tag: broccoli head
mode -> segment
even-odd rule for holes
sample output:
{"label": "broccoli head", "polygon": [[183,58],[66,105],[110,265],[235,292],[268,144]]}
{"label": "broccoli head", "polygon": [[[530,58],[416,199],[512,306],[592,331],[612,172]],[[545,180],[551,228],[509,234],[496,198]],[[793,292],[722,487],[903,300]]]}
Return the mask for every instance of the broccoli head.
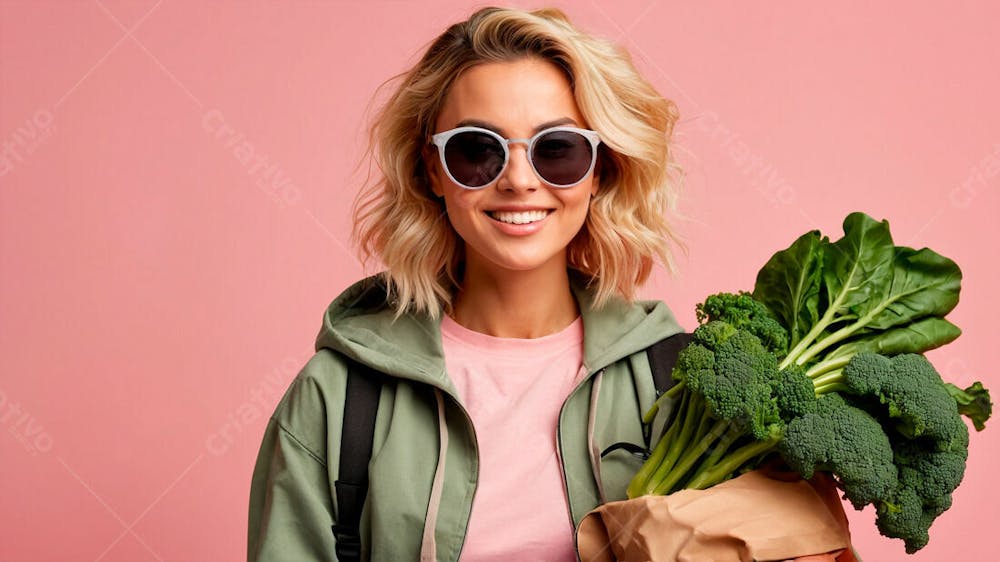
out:
{"label": "broccoli head", "polygon": [[906,552],[911,554],[926,546],[929,540],[929,531],[930,523],[926,521],[920,498],[915,491],[909,488],[901,488],[892,496],[891,500],[878,504],[877,510],[876,525],[882,535],[893,538],[900,538],[904,540]]}
{"label": "broccoli head", "polygon": [[988,416],[988,392],[974,384],[967,392],[957,387],[950,389],[926,358],[917,354],[903,354],[889,357],[863,352],[854,356],[844,368],[843,379],[862,406],[881,420],[892,445],[895,464],[898,470],[898,483],[894,490],[877,502],[877,525],[882,535],[903,539],[908,553],[915,552],[927,544],[929,528],[936,518],[951,506],[952,494],[963,478],[968,453],[969,431],[960,416],[961,400],[968,399],[967,410],[979,417],[980,425]]}
{"label": "broccoli head", "polygon": [[733,325],[723,321],[710,321],[697,327],[692,334],[692,344],[700,344],[709,349],[713,350],[719,345],[729,339],[737,330]]}
{"label": "broccoli head", "polygon": [[772,388],[779,375],[776,357],[763,346],[758,338],[746,330],[736,329],[724,321],[712,321],[698,327],[693,334],[693,343],[680,352],[674,375],[682,379],[690,390],[702,396],[714,418],[722,420],[730,420],[740,423],[757,439],[765,439],[772,433],[768,426],[779,421],[778,408],[772,395]]}
{"label": "broccoli head", "polygon": [[692,342],[679,352],[675,364],[673,377],[678,380],[684,380],[686,373],[693,372],[705,369],[712,370],[715,366],[713,351],[701,343]]}
{"label": "broccoli head", "polygon": [[925,547],[929,539],[929,528],[937,517],[951,507],[953,492],[962,481],[966,464],[967,442],[960,439],[952,443],[954,450],[940,450],[940,444],[931,439],[923,437],[911,440],[903,439],[894,443],[895,461],[899,469],[898,487],[884,501],[877,504],[877,526],[883,535],[904,540],[908,554]]}
{"label": "broccoli head", "polygon": [[894,446],[895,461],[900,471],[900,485],[915,490],[926,506],[941,507],[947,508],[951,503],[950,495],[960,484],[964,475],[967,457],[967,449],[959,448],[953,451],[939,451],[935,444],[920,439],[898,443]]}
{"label": "broccoli head", "polygon": [[778,446],[778,451],[790,467],[806,478],[811,478],[816,470],[832,472],[837,478],[846,496],[857,510],[884,499],[898,487],[898,472],[893,460],[893,451],[888,437],[877,420],[865,411],[848,404],[839,394],[828,394],[817,399],[815,411],[793,419],[787,424],[784,437]]}
{"label": "broccoli head", "polygon": [[861,352],[854,356],[843,370],[843,379],[852,392],[864,396],[875,398],[884,406],[884,412],[896,421],[896,429],[907,438],[926,436],[945,445],[956,440],[961,441],[967,431],[957,414],[957,406],[940,375],[922,354],[904,354],[888,357],[869,352]]}
{"label": "broccoli head", "polygon": [[699,322],[720,320],[726,322],[736,328],[746,330],[759,338],[766,348],[780,357],[788,352],[788,334],[786,330],[763,303],[754,299],[750,292],[742,291],[737,293],[720,293],[709,296],[703,303],[696,305],[696,314]]}
{"label": "broccoli head", "polygon": [[892,363],[890,357],[871,352],[861,352],[852,357],[843,370],[843,380],[853,393],[864,396],[871,396],[878,397],[892,376]]}
{"label": "broccoli head", "polygon": [[779,411],[783,420],[788,421],[816,410],[817,398],[812,380],[806,376],[802,367],[793,364],[780,372],[774,387],[774,393]]}

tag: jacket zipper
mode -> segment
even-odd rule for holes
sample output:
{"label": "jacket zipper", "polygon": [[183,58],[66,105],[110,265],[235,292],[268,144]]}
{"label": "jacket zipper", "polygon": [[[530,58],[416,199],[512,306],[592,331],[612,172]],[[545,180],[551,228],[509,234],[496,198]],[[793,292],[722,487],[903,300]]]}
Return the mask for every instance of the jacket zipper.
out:
{"label": "jacket zipper", "polygon": [[468,508],[465,514],[466,523],[466,527],[462,537],[462,543],[457,553],[456,560],[460,560],[468,535],[468,527],[471,517],[472,506],[478,489],[479,479],[479,469],[481,461],[479,454],[478,440],[473,422],[467,411],[458,399],[446,389],[436,385],[430,385],[439,390],[451,400],[464,417],[469,431],[472,436],[476,461],[474,469],[474,484],[472,496],[467,504]]}
{"label": "jacket zipper", "polygon": [[[576,527],[570,497],[564,464],[562,458],[562,452],[563,444],[561,436],[562,416],[567,403],[580,389],[586,382],[590,380],[597,374],[605,370],[603,366],[602,368],[588,374],[581,380],[567,397],[560,408],[559,416],[557,421],[556,434],[557,444],[556,451],[565,497],[567,512],[571,528],[575,534]],[[588,438],[588,459],[590,456],[589,449],[590,445]],[[589,407],[588,409],[588,425],[589,423]]]}

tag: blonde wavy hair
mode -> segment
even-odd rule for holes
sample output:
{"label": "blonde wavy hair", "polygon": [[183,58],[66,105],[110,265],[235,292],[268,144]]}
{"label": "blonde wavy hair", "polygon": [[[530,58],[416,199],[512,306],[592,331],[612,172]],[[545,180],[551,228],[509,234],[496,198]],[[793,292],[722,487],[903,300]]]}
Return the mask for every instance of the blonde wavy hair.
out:
{"label": "blonde wavy hair", "polygon": [[423,154],[451,85],[462,72],[478,64],[534,57],[549,61],[565,72],[582,115],[601,136],[598,188],[582,229],[567,247],[568,266],[583,275],[588,285],[596,285],[594,302],[599,308],[616,295],[631,302],[658,260],[669,272],[675,269],[669,243],[680,243],[665,215],[674,208],[678,167],[674,161],[670,141],[679,114],[676,105],[659,94],[636,70],[627,52],[608,41],[578,31],[561,11],[554,9],[527,11],[489,7],[476,11],[465,21],[452,25],[432,43],[416,66],[384,83],[383,88],[399,84],[373,119],[367,156],[381,172],[370,178],[353,203],[353,242],[358,246],[363,264],[376,255],[386,267],[382,274],[398,317],[408,311],[427,313],[436,319],[441,309],[450,312],[464,259],[464,244],[444,215],[444,204],[432,191]]}

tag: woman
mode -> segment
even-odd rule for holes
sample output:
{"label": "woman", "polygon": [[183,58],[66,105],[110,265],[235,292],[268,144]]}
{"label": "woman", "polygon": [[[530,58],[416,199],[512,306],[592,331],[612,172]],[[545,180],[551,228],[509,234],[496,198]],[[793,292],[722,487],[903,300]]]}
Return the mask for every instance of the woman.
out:
{"label": "woman", "polygon": [[642,461],[621,450],[601,459],[598,452],[617,441],[642,442],[640,419],[655,394],[644,349],[681,329],[663,302],[633,301],[635,289],[647,279],[655,261],[671,267],[667,244],[674,238],[664,217],[673,200],[669,138],[679,113],[638,74],[624,53],[609,43],[580,33],[555,9],[532,12],[486,8],[446,30],[403,78],[372,127],[373,154],[383,175],[358,198],[355,233],[366,258],[378,257],[387,269],[348,288],[327,309],[314,356],[289,388],[268,425],[254,473],[250,509],[249,560],[332,558],[337,508],[331,492],[338,477],[343,408],[349,359],[383,373],[361,536],[363,558],[385,560],[574,560],[573,529],[584,515],[602,502],[624,498],[626,485]]}

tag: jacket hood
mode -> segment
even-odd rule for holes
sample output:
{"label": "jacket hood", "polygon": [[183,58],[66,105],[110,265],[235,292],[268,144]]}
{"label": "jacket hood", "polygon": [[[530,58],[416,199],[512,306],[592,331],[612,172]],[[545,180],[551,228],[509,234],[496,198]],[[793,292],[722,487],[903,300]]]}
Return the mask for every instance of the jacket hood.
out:
{"label": "jacket hood", "polygon": [[[383,274],[377,274],[361,280],[349,287],[327,307],[314,349],[329,348],[385,374],[424,382],[455,392],[446,372],[440,330],[440,315],[436,320],[425,314],[405,314],[395,319]],[[668,307],[661,301],[637,300],[630,304],[619,298],[613,299],[600,309],[593,306],[594,294],[579,274],[570,273],[571,287],[580,309],[584,328],[584,364],[589,375],[620,359],[644,349],[659,340],[682,331]]]}

